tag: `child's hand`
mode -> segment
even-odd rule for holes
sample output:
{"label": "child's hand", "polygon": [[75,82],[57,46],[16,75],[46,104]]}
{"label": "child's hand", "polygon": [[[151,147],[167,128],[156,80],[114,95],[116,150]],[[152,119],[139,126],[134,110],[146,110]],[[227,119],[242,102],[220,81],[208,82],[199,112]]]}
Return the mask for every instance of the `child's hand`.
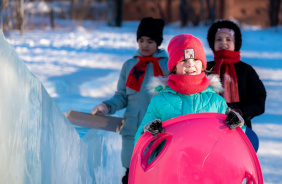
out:
{"label": "child's hand", "polygon": [[227,124],[230,129],[234,129],[239,126],[242,127],[244,124],[244,120],[240,114],[232,110],[230,110],[232,109],[228,107],[226,113],[225,113],[227,116],[226,120],[225,118],[225,123]]}
{"label": "child's hand", "polygon": [[92,111],[91,110],[90,114],[94,115],[98,112],[101,112],[102,114],[106,114],[110,111],[109,110],[106,104],[104,103],[102,103],[94,107]]}
{"label": "child's hand", "polygon": [[151,135],[155,137],[156,135],[164,132],[164,130],[162,126],[162,123],[160,119],[155,119],[157,120],[153,120],[148,123],[144,126],[144,132],[146,132],[147,131],[151,133]]}

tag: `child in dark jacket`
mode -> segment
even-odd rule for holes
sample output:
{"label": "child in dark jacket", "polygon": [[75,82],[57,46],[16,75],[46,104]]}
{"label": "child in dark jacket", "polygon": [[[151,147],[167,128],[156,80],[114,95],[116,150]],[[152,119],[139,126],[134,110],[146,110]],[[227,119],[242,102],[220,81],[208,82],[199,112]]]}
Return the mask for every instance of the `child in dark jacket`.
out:
{"label": "child in dark jacket", "polygon": [[233,110],[241,114],[245,121],[246,126],[252,129],[251,120],[252,118],[261,114],[264,113],[265,108],[266,92],[265,88],[262,82],[254,69],[249,65],[241,61],[240,49],[242,44],[242,37],[240,29],[236,24],[230,21],[226,20],[221,20],[216,22],[209,28],[207,38],[209,45],[212,50],[214,54],[214,61],[207,63],[207,70],[213,69],[213,73],[219,75],[221,79],[223,86],[225,90],[221,94],[225,99],[229,107]]}
{"label": "child in dark jacket", "polygon": [[123,167],[127,169],[125,175],[122,180],[123,183],[128,183],[128,175],[131,158],[134,146],[134,136],[144,116],[151,98],[151,97],[146,88],[149,79],[153,76],[163,76],[168,74],[167,65],[168,58],[166,50],[157,48],[161,45],[163,38],[163,29],[165,24],[164,20],[149,17],[147,18],[143,18],[140,23],[137,32],[137,40],[139,48],[131,59],[127,60],[123,65],[118,82],[117,90],[112,98],[94,107],[90,114],[95,114],[100,111],[104,114],[113,114],[117,111],[126,108],[124,115],[125,121],[124,125],[120,133],[122,136],[122,145],[121,158]]}

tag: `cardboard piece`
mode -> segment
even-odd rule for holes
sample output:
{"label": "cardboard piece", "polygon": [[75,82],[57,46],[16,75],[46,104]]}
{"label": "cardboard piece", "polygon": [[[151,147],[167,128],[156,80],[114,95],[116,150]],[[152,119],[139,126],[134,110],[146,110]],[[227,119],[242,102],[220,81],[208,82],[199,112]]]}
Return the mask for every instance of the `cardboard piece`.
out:
{"label": "cardboard piece", "polygon": [[123,126],[123,118],[116,117],[103,115],[102,114],[92,115],[91,114],[77,111],[70,110],[68,115],[67,117],[72,124],[89,128],[104,130],[109,131],[117,132],[121,130]]}

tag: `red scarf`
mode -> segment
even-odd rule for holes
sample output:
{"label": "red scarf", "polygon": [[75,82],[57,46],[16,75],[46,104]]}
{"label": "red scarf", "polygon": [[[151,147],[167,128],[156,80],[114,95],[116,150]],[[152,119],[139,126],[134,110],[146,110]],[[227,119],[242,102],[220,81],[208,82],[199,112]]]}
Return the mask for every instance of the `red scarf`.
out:
{"label": "red scarf", "polygon": [[146,71],[147,67],[147,63],[148,63],[152,62],[153,64],[154,76],[163,76],[163,73],[159,65],[159,61],[158,63],[159,58],[151,57],[144,57],[138,56],[139,60],[136,65],[132,68],[129,74],[126,84],[126,86],[130,88],[139,92],[141,88],[142,83],[145,76]]}
{"label": "red scarf", "polygon": [[202,74],[196,75],[182,75],[172,74],[168,76],[168,81],[167,83],[170,88],[177,92],[182,94],[189,95],[201,92],[205,90],[208,86],[209,85],[209,81],[204,72],[200,73]]}
{"label": "red scarf", "polygon": [[[222,76],[224,91],[221,95],[223,96],[227,103],[229,103],[240,102],[238,88],[238,84],[236,71],[234,66],[234,62],[235,63],[239,62],[241,58],[240,53],[240,51],[218,50],[220,51],[214,51],[214,58],[215,64],[214,71],[213,73],[217,74],[220,76]],[[221,67],[223,67],[223,73],[224,74],[220,75]]]}

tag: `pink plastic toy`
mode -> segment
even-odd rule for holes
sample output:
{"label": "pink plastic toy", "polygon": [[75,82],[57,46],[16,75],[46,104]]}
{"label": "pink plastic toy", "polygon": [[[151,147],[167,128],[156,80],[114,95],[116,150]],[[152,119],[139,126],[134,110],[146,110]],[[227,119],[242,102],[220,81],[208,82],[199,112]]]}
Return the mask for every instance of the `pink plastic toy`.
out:
{"label": "pink plastic toy", "polygon": [[[215,113],[199,113],[197,114],[184,115],[162,122],[165,132],[159,135],[155,139],[150,133],[146,132],[140,137],[135,147],[131,161],[129,176],[129,184],[196,184],[230,184],[241,184],[245,180],[247,184],[263,184],[263,179],[260,165],[255,151],[247,137],[239,127],[234,130],[230,130],[224,122],[226,115]],[[164,140],[165,144],[156,158],[149,162],[149,159],[154,150]],[[152,143],[147,150],[146,149],[151,142]]]}

